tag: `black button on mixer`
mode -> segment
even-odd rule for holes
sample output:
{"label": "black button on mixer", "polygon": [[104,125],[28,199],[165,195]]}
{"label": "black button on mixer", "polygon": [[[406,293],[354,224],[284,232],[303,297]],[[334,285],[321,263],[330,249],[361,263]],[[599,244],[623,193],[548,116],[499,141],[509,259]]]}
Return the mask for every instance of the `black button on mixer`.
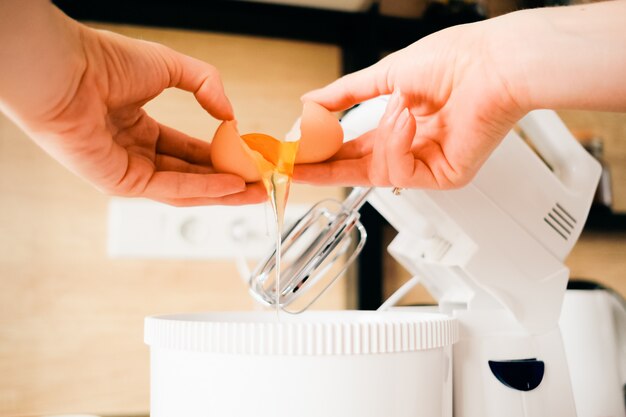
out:
{"label": "black button on mixer", "polygon": [[489,366],[493,374],[501,383],[510,388],[522,391],[530,391],[539,386],[543,378],[545,367],[544,362],[534,358],[526,359],[499,361],[489,361]]}

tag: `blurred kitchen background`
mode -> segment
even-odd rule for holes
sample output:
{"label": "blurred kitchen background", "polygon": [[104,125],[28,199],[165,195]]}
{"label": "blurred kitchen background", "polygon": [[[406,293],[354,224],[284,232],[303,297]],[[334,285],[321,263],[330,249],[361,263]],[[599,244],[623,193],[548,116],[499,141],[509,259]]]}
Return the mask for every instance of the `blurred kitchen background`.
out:
{"label": "blurred kitchen background", "polygon": [[[242,243],[264,233],[266,212],[263,208],[223,210],[208,207],[192,210],[174,209],[138,200],[118,201],[95,190],[47,156],[4,116],[0,120],[0,417],[33,416],[80,412],[114,416],[147,415],[149,406],[149,351],[142,341],[143,317],[151,314],[216,310],[249,310],[255,308],[234,262],[238,252],[252,258],[259,251]],[[59,0],[54,3],[71,16],[94,27],[161,43],[218,67],[243,132],[262,132],[281,137],[300,114],[300,94],[377,61],[382,56],[446,26],[479,20],[521,8],[572,3],[567,1],[493,1],[363,0],[197,1]],[[573,277],[591,279],[626,294],[626,114],[565,111],[559,112],[569,127],[605,165],[607,186],[602,191],[583,236],[567,261]],[[371,208],[364,207],[363,216],[370,238],[358,266],[314,307],[322,309],[374,308],[409,276],[383,250],[395,233]],[[191,94],[170,89],[145,107],[158,120],[198,138],[209,140],[218,124],[195,103]],[[342,198],[346,191],[339,188],[318,188],[295,185],[290,200],[296,211],[327,197]],[[410,294],[404,303],[427,303],[433,300],[421,289]],[[228,224],[235,233],[218,228]]]}

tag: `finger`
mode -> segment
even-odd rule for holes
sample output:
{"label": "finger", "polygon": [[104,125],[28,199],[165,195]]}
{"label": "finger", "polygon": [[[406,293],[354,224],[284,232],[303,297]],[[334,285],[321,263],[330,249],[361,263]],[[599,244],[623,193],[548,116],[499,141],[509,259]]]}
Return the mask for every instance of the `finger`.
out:
{"label": "finger", "polygon": [[363,101],[380,95],[389,94],[394,87],[388,84],[388,79],[387,75],[389,70],[391,59],[384,59],[367,68],[344,76],[324,87],[320,89],[314,90],[302,96],[302,101],[314,101],[325,107],[330,111],[339,111],[347,109]]}
{"label": "finger", "polygon": [[358,137],[343,144],[340,148],[330,159],[330,161],[349,159],[356,159],[361,158],[372,153],[376,134],[376,130],[371,130]]}
{"label": "finger", "polygon": [[215,67],[202,61],[180,53],[166,47],[167,52],[172,59],[168,61],[171,81],[169,86],[179,88],[188,91],[193,92],[198,103],[214,117],[221,120],[230,120],[234,119],[234,114],[232,106],[224,91],[224,87],[219,73]]}
{"label": "finger", "polygon": [[156,199],[175,199],[217,197],[221,197],[241,192],[246,189],[245,181],[241,178],[235,175],[229,174],[205,174],[185,173],[169,171],[160,171],[154,173],[144,189],[143,196]]}
{"label": "finger", "polygon": [[295,166],[293,178],[295,182],[319,185],[337,185],[344,186],[371,185],[368,174],[368,166],[370,162],[371,154],[366,157],[359,159],[334,161],[316,164],[304,164]]}
{"label": "finger", "polygon": [[209,166],[211,165],[210,150],[211,148],[210,143],[194,138],[167,126],[159,124],[159,134],[156,146],[156,152],[160,154],[168,155],[181,160],[194,164]]}
{"label": "finger", "polygon": [[417,159],[411,150],[412,143],[416,132],[416,122],[410,113],[408,109],[405,108],[398,117],[394,125],[393,130],[388,142],[387,159],[390,183],[395,187],[410,188],[439,188],[436,180],[432,172],[429,167],[424,161]]}
{"label": "finger", "polygon": [[208,174],[215,173],[214,169],[210,167],[201,165],[191,164],[183,160],[173,157],[167,155],[157,154],[155,160],[156,171],[168,171],[183,172],[199,174]]}
{"label": "finger", "polygon": [[249,184],[246,190],[242,192],[222,197],[213,198],[209,197],[181,198],[170,199],[159,198],[155,200],[179,207],[218,205],[234,205],[257,204],[267,200],[267,194],[263,185],[259,182],[257,183]]}
{"label": "finger", "polygon": [[373,149],[372,160],[369,173],[372,184],[379,186],[385,186],[389,185],[388,165],[387,156],[387,145],[388,139],[393,133],[394,124],[400,113],[405,107],[400,90],[396,89],[392,95],[388,103],[384,114],[380,121],[379,126],[376,130],[376,136]]}
{"label": "finger", "polygon": [[386,147],[386,142],[387,130],[384,126],[380,126],[377,130],[377,137],[374,143],[370,167],[369,168],[369,178],[373,185],[378,186],[385,186],[389,184],[389,178],[387,170]]}

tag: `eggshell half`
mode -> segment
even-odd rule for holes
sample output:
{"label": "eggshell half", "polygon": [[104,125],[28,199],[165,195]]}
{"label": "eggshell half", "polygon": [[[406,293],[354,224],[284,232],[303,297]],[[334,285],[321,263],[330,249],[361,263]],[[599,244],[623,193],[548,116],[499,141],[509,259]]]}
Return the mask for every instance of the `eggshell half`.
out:
{"label": "eggshell half", "polygon": [[343,143],[343,131],[337,118],[324,107],[314,102],[305,102],[300,126],[301,136],[296,157],[296,163],[314,163],[323,161],[329,158],[337,152]]}
{"label": "eggshell half", "polygon": [[219,126],[214,135],[211,145],[211,161],[217,172],[230,173],[241,176],[246,182],[255,182],[261,180],[261,175],[256,162],[254,152],[248,148],[241,138],[236,127],[236,121],[224,121]]}

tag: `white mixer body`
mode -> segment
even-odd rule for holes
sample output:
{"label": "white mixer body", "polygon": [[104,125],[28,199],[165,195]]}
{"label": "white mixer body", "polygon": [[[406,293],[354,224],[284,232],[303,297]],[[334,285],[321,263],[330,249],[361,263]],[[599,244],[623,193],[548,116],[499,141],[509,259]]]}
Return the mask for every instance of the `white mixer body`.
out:
{"label": "white mixer body", "polygon": [[[389,252],[438,299],[439,309],[459,319],[461,336],[454,348],[454,413],[455,417],[547,416],[576,416],[569,373],[558,322],[569,273],[562,261],[577,241],[584,224],[600,174],[600,166],[572,136],[554,112],[542,110],[531,113],[519,124],[541,157],[515,132],[511,131],[468,186],[455,190],[404,190],[399,197],[384,187],[373,191],[367,199],[397,231],[398,235],[389,247]],[[347,115],[342,122],[347,136],[355,136],[375,127],[386,103],[383,98],[363,104]]]}

